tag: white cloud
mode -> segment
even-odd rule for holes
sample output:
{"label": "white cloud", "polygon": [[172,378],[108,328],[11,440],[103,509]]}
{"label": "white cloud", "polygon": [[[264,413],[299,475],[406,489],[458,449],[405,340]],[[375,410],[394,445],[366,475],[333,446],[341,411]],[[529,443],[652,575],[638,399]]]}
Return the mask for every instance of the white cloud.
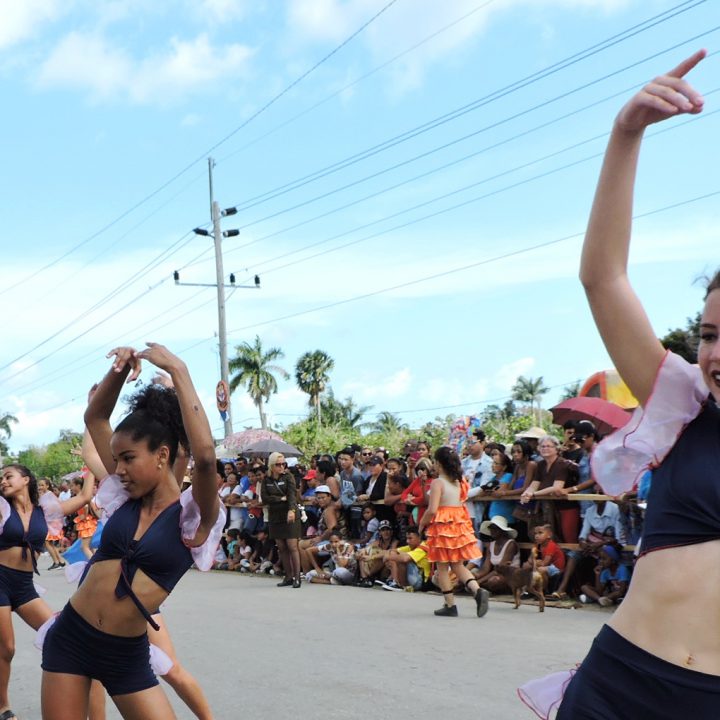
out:
{"label": "white cloud", "polygon": [[369,402],[383,401],[387,398],[395,398],[405,395],[411,387],[412,375],[409,368],[405,367],[385,377],[379,377],[368,372],[360,378],[344,383],[337,394],[342,397],[351,396],[362,405]]}
{"label": "white cloud", "polygon": [[493,379],[493,384],[500,390],[509,392],[519,376],[523,375],[527,376],[534,367],[536,362],[534,357],[525,357],[504,365],[499,368]]}
{"label": "white cloud", "polygon": [[248,4],[247,0],[201,0],[198,8],[197,2],[191,2],[191,6],[195,11],[198,16],[207,18],[220,23],[234,21],[238,21],[244,18],[248,9]]}
{"label": "white cloud", "polygon": [[0,0],[0,49],[4,49],[34,37],[40,30],[43,25],[56,19],[70,8],[72,3],[68,0]]}
{"label": "white cloud", "polygon": [[40,68],[38,81],[42,87],[66,87],[89,91],[95,101],[130,99],[133,103],[144,104],[176,100],[182,96],[205,90],[210,83],[231,79],[235,82],[246,73],[252,49],[236,43],[214,48],[206,33],[188,41],[172,38],[167,49],[139,59],[101,35],[71,32],[60,41]]}

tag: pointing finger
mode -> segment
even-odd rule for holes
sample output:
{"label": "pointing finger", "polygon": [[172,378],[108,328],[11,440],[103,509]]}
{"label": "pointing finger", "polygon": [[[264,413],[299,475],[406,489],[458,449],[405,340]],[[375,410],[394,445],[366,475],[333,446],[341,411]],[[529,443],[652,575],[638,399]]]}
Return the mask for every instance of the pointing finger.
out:
{"label": "pointing finger", "polygon": [[701,61],[705,58],[708,50],[702,49],[696,52],[677,66],[674,69],[667,73],[669,76],[681,78],[683,77]]}

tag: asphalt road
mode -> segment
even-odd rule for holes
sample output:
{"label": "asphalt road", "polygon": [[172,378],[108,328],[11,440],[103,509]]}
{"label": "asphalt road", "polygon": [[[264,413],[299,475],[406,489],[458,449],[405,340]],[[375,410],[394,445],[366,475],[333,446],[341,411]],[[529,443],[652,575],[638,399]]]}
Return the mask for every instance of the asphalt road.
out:
{"label": "asphalt road", "polygon": [[[608,612],[590,609],[568,610],[549,608],[542,614],[529,604],[516,611],[511,604],[492,602],[486,618],[477,619],[471,599],[459,597],[459,618],[436,618],[432,612],[443,603],[439,595],[305,584],[300,590],[275,587],[276,578],[190,571],[178,585],[163,611],[181,661],[199,679],[211,702],[216,719],[289,717],[295,720],[363,720],[400,717],[427,720],[445,717],[490,717],[494,720],[519,720],[535,717],[518,699],[514,688],[528,679],[571,667],[582,660]],[[10,688],[12,706],[21,720],[40,720],[40,654],[32,645],[33,632],[15,617],[16,649]],[[45,598],[54,609],[60,609],[73,590],[60,574],[43,573],[40,582],[49,590]],[[168,687],[164,685],[179,718],[193,717]],[[121,718],[109,701],[108,719]]]}

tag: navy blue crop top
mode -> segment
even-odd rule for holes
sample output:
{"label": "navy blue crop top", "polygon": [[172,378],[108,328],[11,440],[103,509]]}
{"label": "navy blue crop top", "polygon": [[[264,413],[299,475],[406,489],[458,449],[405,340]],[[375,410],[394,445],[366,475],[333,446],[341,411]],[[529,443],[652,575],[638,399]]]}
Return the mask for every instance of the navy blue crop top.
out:
{"label": "navy blue crop top", "polygon": [[696,418],[686,426],[673,447],[660,466],[653,471],[642,540],[642,554],[662,548],[690,545],[720,539],[720,410],[711,396]]}
{"label": "navy blue crop top", "polygon": [[135,573],[139,568],[152,580],[169,593],[193,563],[191,551],[182,541],[180,527],[181,504],[178,500],[163,510],[153,521],[139,540],[133,539],[139,523],[142,500],[128,500],[110,517],[103,529],[100,546],[88,565],[106,560],[121,559],[121,574],[115,590],[116,597],[121,598],[128,596],[155,630],[160,628],[152,619],[150,612],[145,608],[132,590],[132,584]]}
{"label": "navy blue crop top", "polygon": [[35,505],[31,514],[27,532],[25,532],[22,521],[14,506],[10,504],[10,514],[2,529],[0,536],[0,550],[16,547],[23,548],[22,556],[23,560],[27,559],[27,555],[29,550],[34,570],[37,574],[36,553],[42,552],[48,532],[48,528],[43,509]]}

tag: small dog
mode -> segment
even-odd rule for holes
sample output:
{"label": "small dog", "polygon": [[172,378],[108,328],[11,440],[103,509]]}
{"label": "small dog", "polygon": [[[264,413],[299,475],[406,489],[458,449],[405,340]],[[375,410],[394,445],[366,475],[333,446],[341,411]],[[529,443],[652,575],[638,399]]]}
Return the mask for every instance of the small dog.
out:
{"label": "small dog", "polygon": [[539,612],[544,612],[545,604],[544,589],[545,591],[545,577],[537,570],[537,550],[534,546],[531,551],[530,561],[531,563],[530,567],[515,568],[505,565],[499,565],[494,568],[497,573],[503,576],[510,587],[514,596],[515,604],[515,609],[520,608],[522,591],[526,591],[536,596],[539,601]]}

